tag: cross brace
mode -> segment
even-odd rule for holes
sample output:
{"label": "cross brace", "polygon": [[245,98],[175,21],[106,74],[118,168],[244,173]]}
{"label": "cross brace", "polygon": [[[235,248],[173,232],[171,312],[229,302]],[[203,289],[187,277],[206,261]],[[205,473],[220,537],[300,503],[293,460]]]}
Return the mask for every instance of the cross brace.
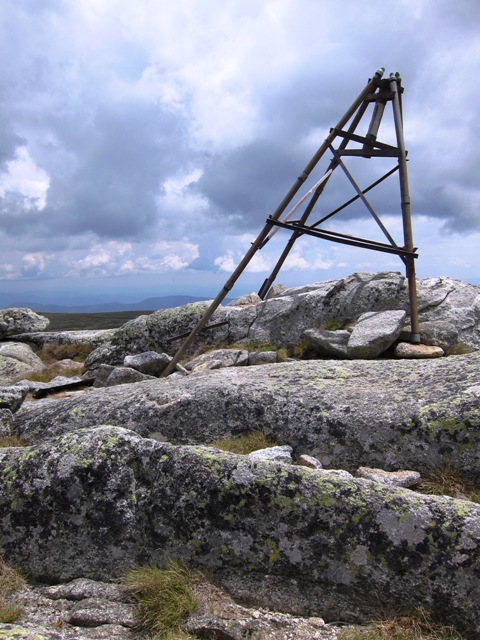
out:
{"label": "cross brace", "polygon": [[[412,343],[420,342],[414,259],[418,257],[413,242],[407,168],[407,156],[403,135],[402,88],[400,74],[391,73],[389,79],[383,79],[384,69],[380,68],[373,76],[337,124],[329,130],[329,134],[273,213],[267,219],[265,225],[220,292],[187,337],[162,375],[167,375],[173,371],[176,365],[201,331],[208,328],[207,323],[256,253],[264,246],[279,227],[292,232],[287,244],[270,275],[259,290],[260,297],[264,299],[296,240],[304,234],[331,241],[397,255],[401,258],[405,265],[409,291]],[[365,194],[398,170],[399,176],[404,243],[402,247],[397,245],[367,200]],[[319,226],[358,199],[362,201],[388,240],[388,244],[327,230]],[[305,224],[334,171],[338,166],[342,169],[358,194],[312,225]],[[355,156],[370,159],[377,157],[396,158],[397,165],[365,189],[360,189],[343,162],[342,158]],[[288,215],[282,222],[281,216],[327,150],[333,152],[333,157],[322,179],[317,183],[301,217],[297,220],[288,221]],[[376,140],[387,103],[391,103],[396,137],[396,147]],[[363,136],[355,132],[368,108],[373,102],[374,106],[367,134]],[[361,144],[361,148],[346,148],[351,143]],[[340,142],[335,150],[333,143],[338,138]]]}

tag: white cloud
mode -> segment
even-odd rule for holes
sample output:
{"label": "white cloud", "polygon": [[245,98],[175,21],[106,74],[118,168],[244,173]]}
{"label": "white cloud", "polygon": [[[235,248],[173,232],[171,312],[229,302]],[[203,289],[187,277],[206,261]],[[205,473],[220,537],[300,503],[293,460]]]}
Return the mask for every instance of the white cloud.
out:
{"label": "white cloud", "polygon": [[43,273],[45,270],[47,262],[47,258],[44,254],[38,253],[30,253],[24,255],[22,259],[22,275],[31,277],[33,276],[37,276]]}
{"label": "white cloud", "polygon": [[[264,223],[268,211],[273,211],[323,139],[378,66],[401,72],[405,84],[404,108],[415,243],[419,248],[418,272],[475,278],[480,220],[480,199],[477,170],[480,161],[478,112],[480,104],[474,81],[480,54],[479,7],[471,1],[390,0],[387,19],[372,39],[372,24],[378,20],[378,3],[363,4],[355,0],[327,3],[298,0],[247,0],[240,2],[181,0],[171,3],[154,0],[81,0],[77,2],[25,3],[6,0],[1,13],[6,26],[0,44],[2,58],[10,61],[0,69],[3,91],[0,112],[0,234],[3,264],[0,278],[86,276],[156,276],[178,281],[199,273],[205,282],[216,281],[219,272],[233,272]],[[310,239],[297,242],[283,269],[292,281],[311,278],[316,270],[328,277],[360,269],[404,268],[395,257]],[[401,216],[392,215],[399,207],[398,185],[393,186],[394,195],[367,195],[398,243],[403,242]],[[360,206],[332,225],[343,233],[385,239]],[[246,270],[252,277],[272,270],[288,236],[282,229],[254,258]],[[339,183],[318,210],[331,211],[329,198],[343,201],[353,193]],[[373,160],[353,176],[364,186],[374,164]],[[382,141],[393,139],[391,119],[382,123]]]}
{"label": "white cloud", "polygon": [[5,263],[0,264],[0,280],[12,280],[17,278],[21,275],[19,273],[13,264]]}
{"label": "white cloud", "polygon": [[219,267],[220,271],[225,272],[233,272],[237,266],[237,262],[235,261],[234,256],[232,251],[228,251],[227,253],[214,259],[214,265]]}
{"label": "white cloud", "polygon": [[0,178],[0,196],[4,196],[7,192],[11,192],[21,195],[26,199],[26,203],[33,204],[36,209],[41,210],[45,208],[47,194],[49,186],[49,177],[46,172],[36,165],[26,147],[21,147],[17,149],[15,159],[7,163],[7,171]]}

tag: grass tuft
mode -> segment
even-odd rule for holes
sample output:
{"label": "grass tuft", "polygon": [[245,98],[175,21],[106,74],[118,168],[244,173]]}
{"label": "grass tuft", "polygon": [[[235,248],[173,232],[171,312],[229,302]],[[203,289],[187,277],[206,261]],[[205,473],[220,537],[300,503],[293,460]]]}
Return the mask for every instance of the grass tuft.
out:
{"label": "grass tuft", "polygon": [[123,585],[136,601],[139,621],[141,627],[162,640],[172,640],[189,637],[181,631],[181,626],[187,617],[197,609],[197,604],[194,594],[195,575],[186,568],[174,561],[169,561],[163,569],[155,567],[143,567],[130,571],[123,579]]}
{"label": "grass tuft", "polygon": [[60,344],[52,343],[48,343],[43,345],[39,352],[37,354],[44,364],[48,366],[51,365],[60,360],[67,359],[71,359],[82,363],[96,347],[92,344],[82,343]]}
{"label": "grass tuft", "polygon": [[14,593],[23,587],[26,582],[19,572],[8,565],[3,558],[0,558],[0,623],[12,623],[19,619],[23,612],[22,607],[4,599]]}
{"label": "grass tuft", "polygon": [[0,558],[0,596],[4,596],[13,593],[23,587],[25,581],[19,572],[8,565],[3,558]]}
{"label": "grass tuft", "polygon": [[463,355],[471,353],[475,351],[475,349],[466,344],[462,342],[458,342],[449,349],[447,351],[447,356],[459,355]]}
{"label": "grass tuft", "polygon": [[321,329],[330,331],[334,331],[344,329],[348,324],[347,322],[332,318],[324,320],[321,324]]}
{"label": "grass tuft", "polygon": [[23,613],[23,608],[20,606],[10,602],[4,602],[0,599],[0,623],[6,624],[10,624],[16,622],[20,618]]}
{"label": "grass tuft", "polygon": [[258,430],[256,430],[249,433],[236,437],[218,439],[207,445],[224,451],[238,454],[245,455],[257,450],[274,446],[277,444],[267,438],[264,433]]}
{"label": "grass tuft", "polygon": [[473,502],[480,503],[480,479],[475,480],[462,477],[456,470],[446,465],[445,467],[429,470],[425,475],[417,489],[419,492],[431,495],[442,495],[449,496],[454,498],[468,500]]}
{"label": "grass tuft", "polygon": [[85,369],[71,368],[63,368],[52,365],[46,370],[39,372],[33,372],[28,375],[27,379],[34,382],[49,382],[58,376],[62,376],[68,378],[80,376],[84,373]]}
{"label": "grass tuft", "polygon": [[428,614],[421,609],[412,616],[399,617],[384,621],[379,622],[375,622],[365,627],[346,628],[340,631],[338,640],[462,640],[463,636],[458,633],[453,627],[446,627],[433,622]]}
{"label": "grass tuft", "polygon": [[2,436],[0,439],[0,448],[17,447],[25,447],[30,445],[25,440],[19,437],[15,436]]}

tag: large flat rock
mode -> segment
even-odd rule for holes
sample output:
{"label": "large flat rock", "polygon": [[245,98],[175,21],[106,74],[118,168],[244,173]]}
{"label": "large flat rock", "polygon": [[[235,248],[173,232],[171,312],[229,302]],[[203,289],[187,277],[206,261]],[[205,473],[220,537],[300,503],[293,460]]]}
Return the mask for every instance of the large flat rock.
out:
{"label": "large flat rock", "polygon": [[138,563],[157,563],[172,557],[215,574],[234,594],[261,606],[323,616],[326,620],[366,621],[386,609],[410,612],[422,606],[445,622],[459,625],[470,640],[480,635],[480,594],[478,589],[480,529],[480,505],[449,498],[421,496],[410,491],[287,464],[253,460],[203,447],[177,446],[159,442],[116,427],[95,425],[34,447],[0,451],[0,545],[6,557],[34,578],[56,582],[77,578],[112,579]]}
{"label": "large flat rock", "polygon": [[255,367],[226,368],[182,377],[177,375],[155,380],[90,391],[71,398],[21,408],[14,416],[14,433],[33,443],[97,424],[108,424],[131,429],[144,436],[156,433],[172,443],[203,444],[219,437],[260,429],[278,443],[292,445],[295,456],[304,453],[318,457],[324,466],[354,471],[359,465],[394,470],[407,468],[420,471],[449,464],[467,476],[480,474],[480,353],[432,360],[318,361],[289,362]]}

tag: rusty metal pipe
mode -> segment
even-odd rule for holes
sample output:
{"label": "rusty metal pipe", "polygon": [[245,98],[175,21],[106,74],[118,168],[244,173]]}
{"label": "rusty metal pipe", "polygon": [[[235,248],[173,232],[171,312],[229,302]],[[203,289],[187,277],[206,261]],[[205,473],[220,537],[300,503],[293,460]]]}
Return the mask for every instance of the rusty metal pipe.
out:
{"label": "rusty metal pipe", "polygon": [[[409,252],[413,252],[413,237],[411,221],[411,208],[408,179],[406,153],[403,132],[403,120],[400,100],[401,80],[399,73],[390,75],[390,89],[394,95],[392,102],[395,128],[399,153],[398,164],[399,162],[399,175],[401,199],[401,207],[403,224],[404,240],[404,248]],[[415,265],[414,258],[407,254],[405,259],[407,280],[409,289],[410,315],[411,319],[411,341],[416,344],[420,343],[420,337],[416,283]]]}

